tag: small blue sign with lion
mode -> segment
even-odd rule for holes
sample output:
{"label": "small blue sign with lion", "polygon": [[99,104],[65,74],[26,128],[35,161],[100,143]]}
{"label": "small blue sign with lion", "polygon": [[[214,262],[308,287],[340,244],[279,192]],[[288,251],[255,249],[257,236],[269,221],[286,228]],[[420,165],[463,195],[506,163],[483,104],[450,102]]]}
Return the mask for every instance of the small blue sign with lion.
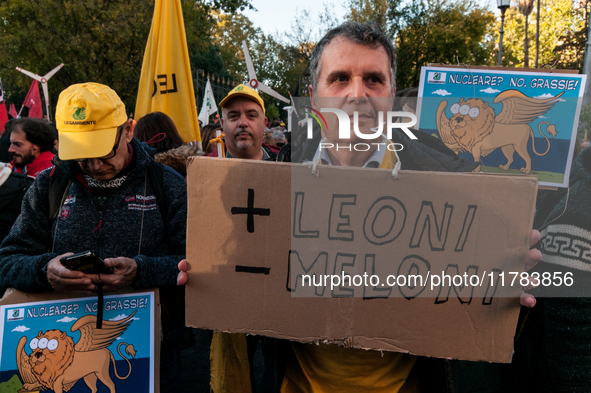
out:
{"label": "small blue sign with lion", "polygon": [[35,302],[0,306],[0,392],[15,393],[47,391],[52,392],[110,392],[154,392],[154,292],[129,294],[105,296],[102,323],[97,324],[97,314],[98,302],[96,297]]}
{"label": "small blue sign with lion", "polygon": [[422,67],[417,110],[418,128],[440,139],[459,156],[481,164],[474,170],[481,172],[535,174],[543,186],[567,187],[576,139],[586,76],[568,73],[545,73],[521,71],[499,71],[492,69],[482,69],[431,67]]}

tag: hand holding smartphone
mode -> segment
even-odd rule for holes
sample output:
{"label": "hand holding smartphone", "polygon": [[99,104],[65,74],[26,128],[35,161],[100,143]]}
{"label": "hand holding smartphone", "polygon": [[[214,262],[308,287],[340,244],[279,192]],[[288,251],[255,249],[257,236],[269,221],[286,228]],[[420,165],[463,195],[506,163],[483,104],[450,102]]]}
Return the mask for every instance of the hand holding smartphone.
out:
{"label": "hand holding smartphone", "polygon": [[61,258],[60,261],[65,268],[75,271],[80,271],[86,274],[111,274],[114,272],[112,268],[105,266],[104,261],[93,252],[88,251],[83,252]]}

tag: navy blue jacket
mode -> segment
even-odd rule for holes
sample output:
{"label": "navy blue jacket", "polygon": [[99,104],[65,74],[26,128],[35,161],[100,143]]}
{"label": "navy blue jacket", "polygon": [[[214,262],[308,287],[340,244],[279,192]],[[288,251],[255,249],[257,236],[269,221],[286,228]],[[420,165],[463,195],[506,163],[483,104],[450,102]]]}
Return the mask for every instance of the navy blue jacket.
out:
{"label": "navy blue jacket", "polygon": [[[164,170],[162,187],[167,211],[161,214],[153,188],[145,169],[153,160],[134,137],[131,143],[133,150],[133,170],[122,184],[108,195],[101,214],[87,188],[74,177],[80,172],[79,165],[73,161],[62,161],[56,156],[54,163],[73,179],[68,194],[57,218],[50,222],[48,197],[51,168],[40,173],[24,197],[21,214],[0,247],[0,287],[11,287],[27,292],[39,292],[52,289],[42,268],[55,256],[68,252],[96,251],[101,258],[120,257],[133,258],[137,264],[137,274],[133,285],[136,289],[155,287],[161,287],[162,302],[177,308],[180,302],[176,288],[177,264],[185,255],[187,208],[187,193],[186,182],[177,175]],[[144,205],[144,191],[146,196]]]}

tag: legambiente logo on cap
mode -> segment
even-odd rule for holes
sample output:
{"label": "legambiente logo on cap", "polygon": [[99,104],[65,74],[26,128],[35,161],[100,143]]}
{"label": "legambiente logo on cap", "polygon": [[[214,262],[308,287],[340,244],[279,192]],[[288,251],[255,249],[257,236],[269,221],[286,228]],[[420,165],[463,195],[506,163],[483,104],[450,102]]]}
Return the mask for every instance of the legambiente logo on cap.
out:
{"label": "legambiente logo on cap", "polygon": [[69,125],[95,125],[97,121],[84,121],[86,118],[86,108],[84,107],[74,107],[73,109],[73,113],[72,118],[77,121],[64,121],[64,124]]}
{"label": "legambiente logo on cap", "polygon": [[86,117],[86,108],[82,107],[83,108],[75,107],[74,110],[73,118],[76,120],[84,120]]}

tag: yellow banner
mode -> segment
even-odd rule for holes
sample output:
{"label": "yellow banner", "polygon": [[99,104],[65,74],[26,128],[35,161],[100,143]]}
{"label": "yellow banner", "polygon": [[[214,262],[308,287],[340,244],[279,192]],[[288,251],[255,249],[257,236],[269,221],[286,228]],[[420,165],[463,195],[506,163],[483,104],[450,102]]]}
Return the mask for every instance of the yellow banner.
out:
{"label": "yellow banner", "polygon": [[156,0],[152,24],[144,56],[136,106],[135,119],[139,120],[142,116],[157,111],[165,113],[172,118],[184,142],[201,141],[191,70],[187,46],[185,30],[180,0]]}

